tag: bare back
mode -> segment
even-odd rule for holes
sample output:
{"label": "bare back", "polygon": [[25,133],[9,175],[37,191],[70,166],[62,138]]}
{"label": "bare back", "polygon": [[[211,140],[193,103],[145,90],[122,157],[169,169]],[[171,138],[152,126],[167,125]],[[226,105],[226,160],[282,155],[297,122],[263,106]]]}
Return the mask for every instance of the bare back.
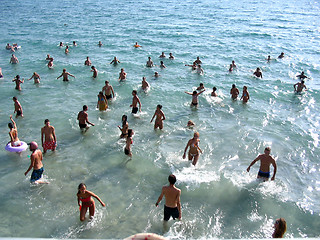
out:
{"label": "bare back", "polygon": [[162,191],[165,197],[165,204],[167,207],[174,208],[178,206],[178,203],[180,203],[180,200],[181,190],[175,187],[176,186],[169,185],[171,186],[164,186],[162,189]]}

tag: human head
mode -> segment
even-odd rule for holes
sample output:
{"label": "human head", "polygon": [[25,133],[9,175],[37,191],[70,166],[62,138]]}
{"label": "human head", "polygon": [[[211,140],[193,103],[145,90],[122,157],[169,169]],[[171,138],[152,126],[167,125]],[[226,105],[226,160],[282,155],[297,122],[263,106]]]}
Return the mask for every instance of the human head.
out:
{"label": "human head", "polygon": [[160,61],[160,64],[164,64],[163,61]]}
{"label": "human head", "polygon": [[37,149],[38,148],[38,144],[35,142],[33,141],[28,144],[29,146],[30,151],[33,151]]}
{"label": "human head", "polygon": [[132,93],[132,95],[135,95],[133,96],[137,95],[137,90],[133,90]]}
{"label": "human head", "polygon": [[198,84],[201,86],[199,87],[203,87],[204,86],[203,83]]}
{"label": "human head", "polygon": [[103,95],[103,92],[101,91],[100,90],[99,95]]}
{"label": "human head", "polygon": [[232,88],[235,88],[237,86],[234,84],[232,84]]}
{"label": "human head", "polygon": [[197,91],[193,91],[193,94],[191,95],[197,95]]}
{"label": "human head", "polygon": [[190,119],[187,124],[187,126],[194,126],[195,125]]}
{"label": "human head", "polygon": [[10,130],[14,127],[12,123],[8,123],[8,126]]}
{"label": "human head", "polygon": [[105,84],[108,85],[109,83],[109,81],[105,81]]}
{"label": "human head", "polygon": [[151,60],[151,57],[149,55],[148,59]]}
{"label": "human head", "polygon": [[45,119],[44,122],[45,125],[49,125],[50,123],[49,119]]}
{"label": "human head", "polygon": [[66,69],[64,67],[63,72],[66,72]]}
{"label": "human head", "polygon": [[146,79],[146,77],[145,77],[142,78],[144,82]]}
{"label": "human head", "polygon": [[84,192],[86,189],[87,188],[85,183],[80,183],[78,187],[78,193],[79,195],[82,190]]}
{"label": "human head", "polygon": [[15,97],[13,97],[13,101],[17,101],[17,98]]}
{"label": "human head", "polygon": [[245,86],[244,85],[243,90],[247,90],[247,86]]}
{"label": "human head", "polygon": [[198,55],[197,60],[199,60],[199,56]]}
{"label": "human head", "polygon": [[123,115],[122,118],[122,122],[126,122],[127,120],[127,115]]}
{"label": "human head", "polygon": [[91,69],[95,69],[95,66],[92,66]]}
{"label": "human head", "polygon": [[170,174],[168,178],[168,180],[171,185],[174,185],[176,182],[176,176],[172,174]]}
{"label": "human head", "polygon": [[301,80],[301,84],[304,84],[305,83],[304,80]]}
{"label": "human head", "polygon": [[284,218],[280,218],[276,220],[274,225],[274,229],[275,229],[273,234],[273,238],[282,238],[284,234],[286,231],[287,226],[286,222]]}
{"label": "human head", "polygon": [[215,87],[213,87],[213,91],[216,91],[218,89]]}
{"label": "human head", "polygon": [[199,136],[199,132],[195,132],[194,134],[194,138],[199,138],[200,134]]}
{"label": "human head", "polygon": [[125,69],[121,68],[121,72],[125,71],[123,70]]}
{"label": "human head", "polygon": [[302,70],[301,75],[304,75],[304,71],[303,72]]}
{"label": "human head", "polygon": [[162,109],[162,105],[158,104],[157,107],[158,108],[161,110]]}
{"label": "human head", "polygon": [[232,60],[232,64],[236,63],[234,62],[236,61]]}
{"label": "human head", "polygon": [[87,56],[87,60],[89,60],[89,56]]}
{"label": "human head", "polygon": [[20,76],[18,75],[16,75],[16,79],[20,79]]}
{"label": "human head", "polygon": [[155,72],[155,75],[156,77],[159,76],[158,72]]}
{"label": "human head", "polygon": [[87,111],[88,110],[88,106],[87,105],[83,105],[83,111]]}
{"label": "human head", "polygon": [[266,153],[270,153],[271,152],[271,148],[270,147],[266,147],[264,151]]}

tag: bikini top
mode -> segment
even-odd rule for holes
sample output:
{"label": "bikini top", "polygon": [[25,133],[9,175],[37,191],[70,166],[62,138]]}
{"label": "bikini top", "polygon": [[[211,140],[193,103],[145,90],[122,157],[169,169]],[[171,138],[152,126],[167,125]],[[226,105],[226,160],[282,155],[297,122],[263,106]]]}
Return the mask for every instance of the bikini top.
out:
{"label": "bikini top", "polygon": [[85,202],[90,202],[91,200],[91,196],[90,196],[86,198],[80,198],[80,201]]}

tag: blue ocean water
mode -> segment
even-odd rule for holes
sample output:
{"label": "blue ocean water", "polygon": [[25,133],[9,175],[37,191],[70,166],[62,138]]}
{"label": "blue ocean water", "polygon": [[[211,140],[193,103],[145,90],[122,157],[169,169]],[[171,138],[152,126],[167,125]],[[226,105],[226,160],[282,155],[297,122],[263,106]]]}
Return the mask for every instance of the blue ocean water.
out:
{"label": "blue ocean water", "polygon": [[[271,238],[275,218],[284,217],[288,225],[286,237],[320,237],[319,100],[320,53],[319,2],[315,1],[202,1],[85,1],[2,1],[0,12],[1,36],[0,64],[4,77],[0,82],[0,114],[1,148],[0,153],[1,237],[110,238],[123,238],[138,232],[153,232],[174,239],[245,238]],[[56,131],[58,146],[56,153],[48,152],[44,157],[45,177],[51,184],[40,186],[31,186],[25,172],[29,165],[28,150],[20,155],[7,152],[3,148],[9,140],[7,124],[13,111],[12,96],[17,96],[23,107],[25,118],[16,120],[21,141],[40,141],[40,132],[44,119],[49,118]],[[177,185],[182,191],[182,221],[170,221],[170,230],[164,233],[162,223],[163,209],[154,205],[170,173],[177,175]],[[85,182],[90,190],[97,194],[108,206],[103,209],[96,200],[96,215],[93,221],[80,222],[76,196],[79,182]],[[276,181],[261,183],[255,180],[258,164],[252,167],[250,173],[245,172],[248,164],[269,145],[278,165]],[[200,133],[200,146],[204,151],[195,167],[182,158],[184,147],[195,131]],[[130,128],[134,130],[133,158],[130,162],[123,152],[125,142],[118,137],[122,114],[127,114]],[[96,108],[97,96],[106,79],[113,85],[116,95],[107,112],[101,113]],[[80,133],[76,118],[84,103],[89,106],[89,120],[96,124],[85,134]],[[150,122],[157,104],[162,104],[166,118],[163,131],[154,131]],[[249,103],[231,101],[229,93],[232,84],[236,84],[240,90],[246,85],[250,94]],[[183,92],[195,89],[202,81],[207,89],[200,97],[198,110],[189,108],[191,97]],[[41,83],[35,86],[31,80],[22,84],[22,91],[18,92],[11,81],[18,74],[27,80],[34,71],[41,75]],[[301,95],[293,94],[293,84],[299,81],[296,77],[303,70],[310,78],[306,82],[308,90]],[[131,116],[132,89],[138,89],[142,107],[140,118]],[[4,48],[6,44],[16,42],[23,47],[15,53],[21,63],[14,65],[9,64],[11,53]],[[184,65],[191,64],[198,55],[203,62],[204,75],[200,76]],[[98,79],[92,79],[90,69],[83,64],[88,55],[99,71]],[[56,79],[64,68],[77,77],[66,83]],[[159,55],[164,51],[167,56],[172,52],[175,60],[164,59],[165,69],[159,69]],[[146,94],[139,89],[143,75],[152,87]],[[124,84],[117,81],[121,67],[127,72],[127,80]],[[48,69],[45,60],[47,53],[54,57],[54,69]],[[252,73],[258,66],[262,69],[263,79],[253,78]],[[144,66],[150,55],[157,66],[151,69]],[[214,99],[209,95],[213,86],[217,86],[219,98]],[[59,42],[70,45],[70,53],[66,55],[63,48],[58,47]],[[227,69],[234,59],[238,69],[230,74]],[[109,64],[115,55],[122,63],[115,67]],[[195,121],[195,129],[185,128],[188,120]],[[157,79],[152,76],[156,70],[162,75]],[[136,41],[143,47],[138,49],[132,48]],[[265,59],[268,55],[275,59],[268,64]],[[285,53],[285,59],[276,59],[281,52]],[[78,47],[72,47],[72,41],[77,41]],[[100,49],[97,41],[102,41],[103,45]]]}

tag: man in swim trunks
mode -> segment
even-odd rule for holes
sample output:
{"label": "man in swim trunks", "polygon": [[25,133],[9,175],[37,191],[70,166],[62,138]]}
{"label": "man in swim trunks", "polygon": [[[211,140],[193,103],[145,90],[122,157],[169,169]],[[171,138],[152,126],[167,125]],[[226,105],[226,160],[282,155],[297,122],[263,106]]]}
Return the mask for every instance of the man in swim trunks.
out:
{"label": "man in swim trunks", "polygon": [[142,107],[139,97],[137,96],[137,92],[138,91],[134,90],[132,92],[133,97],[132,104],[129,106],[132,107],[132,113],[135,114],[138,112],[138,108],[137,105],[139,102],[139,112],[141,112],[141,105]]}
{"label": "man in swim trunks", "polygon": [[21,143],[18,137],[18,133],[16,124],[14,120],[12,119],[12,115],[10,115],[10,119],[12,123],[9,123],[8,126],[10,130],[9,133],[11,146],[13,147],[17,147],[21,145]]}
{"label": "man in swim trunks", "polygon": [[301,82],[299,82],[295,84],[294,83],[294,88],[295,92],[300,93],[304,90],[302,89],[306,89],[307,91],[307,89],[304,83],[304,80],[301,80]]}
{"label": "man in swim trunks", "polygon": [[125,73],[123,68],[121,68],[121,72],[119,74],[119,79],[117,80],[122,81],[126,80],[126,75],[128,74]]}
{"label": "man in swim trunks", "polygon": [[272,163],[274,170],[273,175],[271,179],[272,180],[276,179],[275,178],[276,173],[277,169],[277,165],[273,157],[271,156],[270,155],[271,149],[272,148],[268,147],[264,149],[264,154],[259,155],[256,159],[253,160],[247,169],[247,173],[248,172],[250,171],[250,167],[260,160],[260,168],[258,173],[257,178],[261,178],[265,181],[267,181],[269,179],[270,175],[270,166]]}
{"label": "man in swim trunks", "polygon": [[189,140],[186,146],[184,151],[183,158],[184,160],[186,157],[186,152],[189,147],[188,157],[189,161],[192,161],[192,164],[195,166],[199,158],[199,150],[202,154],[202,151],[199,146],[200,139],[199,138],[199,133],[197,132],[195,132],[193,138]]}
{"label": "man in swim trunks", "polygon": [[32,153],[30,157],[31,161],[30,165],[26,172],[24,173],[25,175],[25,177],[32,168],[33,170],[30,180],[31,183],[37,183],[35,184],[41,183],[45,183],[39,179],[43,178],[42,177],[43,171],[44,171],[42,162],[43,158],[41,150],[38,149],[38,145],[36,142],[33,142],[29,143],[29,148]]}
{"label": "man in swim trunks", "polygon": [[296,77],[297,77],[301,80],[305,80],[303,79],[308,78],[305,74],[303,70],[301,73],[302,74],[297,75]]}
{"label": "man in swim trunks", "polygon": [[47,150],[50,150],[55,151],[57,144],[56,138],[55,131],[54,127],[50,125],[50,123],[49,119],[45,119],[44,124],[46,125],[42,128],[41,129],[41,140],[43,149],[43,153],[46,153]]}
{"label": "man in swim trunks", "polygon": [[239,94],[239,89],[235,86],[237,85],[233,84],[231,89],[230,92],[231,96],[233,100],[236,100]]}
{"label": "man in swim trunks", "polygon": [[63,81],[69,81],[68,76],[70,76],[74,78],[76,77],[68,72],[67,73],[65,68],[64,67],[62,74],[58,77],[56,78],[58,79],[63,76]]}
{"label": "man in swim trunks", "polygon": [[86,132],[89,128],[89,126],[87,126],[87,123],[93,126],[95,125],[88,120],[88,115],[86,111],[88,110],[88,109],[87,105],[84,105],[83,108],[83,110],[78,113],[78,115],[77,120],[79,121],[79,125],[80,129],[85,131]]}
{"label": "man in swim trunks", "polygon": [[14,105],[14,109],[15,107],[14,113],[16,113],[16,118],[19,116],[23,117],[23,112],[22,107],[20,103],[15,96],[14,98],[13,96]]}
{"label": "man in swim trunks", "polygon": [[105,81],[105,85],[102,89],[102,93],[103,91],[106,97],[106,99],[111,99],[115,97],[115,94],[112,86],[110,84],[109,86],[109,81]]}
{"label": "man in swim trunks", "polygon": [[175,186],[176,180],[176,176],[172,174],[168,176],[169,186],[163,186],[162,189],[161,193],[155,205],[156,205],[157,208],[159,204],[163,197],[164,196],[165,196],[164,215],[164,221],[167,222],[170,218],[171,217],[175,220],[177,217],[180,221],[181,219],[181,201],[180,203],[181,190]]}
{"label": "man in swim trunks", "polygon": [[92,62],[91,64],[91,61],[87,55],[86,61],[84,63],[85,66],[91,66]]}
{"label": "man in swim trunks", "polygon": [[93,76],[91,77],[96,78],[97,78],[98,74],[98,70],[94,67],[96,66],[92,66],[91,69],[92,69],[91,72],[93,72]]}
{"label": "man in swim trunks", "polygon": [[17,57],[13,54],[12,55],[12,56],[10,60],[10,63],[15,64],[19,63],[19,61]]}

